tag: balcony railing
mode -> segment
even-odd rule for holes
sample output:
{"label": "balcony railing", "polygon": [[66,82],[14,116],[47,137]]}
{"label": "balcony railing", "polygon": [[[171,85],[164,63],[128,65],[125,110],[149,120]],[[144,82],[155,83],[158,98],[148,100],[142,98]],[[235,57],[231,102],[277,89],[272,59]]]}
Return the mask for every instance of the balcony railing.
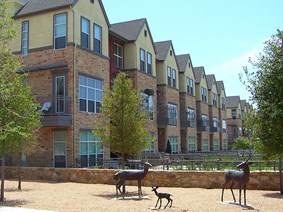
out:
{"label": "balcony railing", "polygon": [[52,96],[50,97],[41,97],[37,98],[38,101],[41,105],[41,109],[38,111],[43,115],[43,119],[41,121],[41,122],[43,126],[71,126],[72,122],[70,107],[71,105],[71,98],[68,96]]}

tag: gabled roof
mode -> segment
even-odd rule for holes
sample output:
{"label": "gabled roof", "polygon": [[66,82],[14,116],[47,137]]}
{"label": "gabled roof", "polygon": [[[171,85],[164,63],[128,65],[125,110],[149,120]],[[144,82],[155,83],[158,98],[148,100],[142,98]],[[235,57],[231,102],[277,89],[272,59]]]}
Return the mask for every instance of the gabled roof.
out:
{"label": "gabled roof", "polygon": [[18,12],[15,16],[16,17],[20,17],[33,14],[51,10],[56,9],[62,8],[66,7],[71,6],[76,3],[76,0],[59,0],[61,1],[55,0],[29,0]]}
{"label": "gabled roof", "polygon": [[[167,41],[155,42],[156,52],[157,50],[156,59],[162,61],[164,61],[165,60],[169,50],[170,46],[171,44],[172,46],[172,41],[170,40]],[[173,49],[173,46],[172,47]]]}
{"label": "gabled roof", "polygon": [[212,89],[213,81],[216,82],[215,77],[215,75],[213,74],[209,74],[211,75],[206,75],[208,89],[211,90]]}
{"label": "gabled roof", "polygon": [[113,32],[119,35],[129,41],[136,41],[146,21],[145,17],[141,19],[134,20],[123,22],[111,24],[110,31],[111,32]]}
{"label": "gabled roof", "polygon": [[168,40],[166,41],[155,42],[154,44],[156,49],[156,60],[163,61],[165,61],[169,51],[170,47],[171,46],[178,70],[179,72],[179,67],[176,56],[174,49],[173,44],[171,40]]}
{"label": "gabled roof", "polygon": [[[74,7],[78,0],[30,0],[15,14],[14,18],[17,18],[25,16],[30,15],[36,14],[53,10],[55,10],[68,7]],[[97,0],[101,7],[105,18],[108,25],[109,28],[110,26],[110,24],[105,10],[103,4],[101,0]]]}
{"label": "gabled roof", "polygon": [[246,100],[240,100],[241,110],[245,110],[244,109],[247,105],[246,104]]}
{"label": "gabled roof", "polygon": [[[186,70],[187,65],[190,61],[191,62],[190,54],[185,54],[181,55],[176,55],[176,59],[179,67],[179,71],[181,72],[185,72]],[[192,67],[192,64],[191,65]]]}
{"label": "gabled roof", "polygon": [[216,81],[216,84],[218,95],[221,95],[222,89],[224,90],[225,93],[225,90],[223,81]]}
{"label": "gabled roof", "polygon": [[205,71],[203,66],[199,67],[194,67],[193,69],[195,77],[195,81],[196,83],[200,83],[201,81],[201,79],[204,73],[205,76]]}
{"label": "gabled roof", "polygon": [[229,108],[238,108],[238,106],[240,103],[240,96],[227,96],[226,99],[226,107]]}
{"label": "gabled roof", "polygon": [[149,32],[150,33],[148,33],[151,39],[152,44],[155,51],[156,52],[155,46],[153,40],[148,23],[146,18],[142,18],[142,19],[133,20],[129,21],[111,24],[111,26],[109,30],[109,33],[122,39],[128,42],[135,41],[137,40],[141,32],[144,25],[146,25]]}

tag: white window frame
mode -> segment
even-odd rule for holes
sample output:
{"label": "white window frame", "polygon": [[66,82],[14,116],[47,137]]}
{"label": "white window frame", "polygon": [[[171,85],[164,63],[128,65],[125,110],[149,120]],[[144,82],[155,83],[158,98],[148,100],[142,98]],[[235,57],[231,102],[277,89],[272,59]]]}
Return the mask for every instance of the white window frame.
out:
{"label": "white window frame", "polygon": [[[90,49],[90,20],[87,19],[83,17],[81,17],[81,46],[84,46],[82,47]],[[82,43],[83,39],[82,35],[83,33],[87,35],[88,40],[87,41],[87,47],[82,45],[83,43],[83,41]],[[84,24],[86,24],[87,29],[84,29]]]}
{"label": "white window frame", "polygon": [[196,137],[189,136],[188,139],[188,152],[196,152],[197,151],[197,147],[196,149],[197,146],[196,143]]}
{"label": "white window frame", "polygon": [[[114,59],[113,63],[115,67],[122,69],[123,67],[123,46],[120,45],[116,43],[114,43],[114,47],[113,49],[114,55]],[[117,64],[115,64],[115,60],[116,62],[117,60]],[[121,56],[120,54],[121,52]],[[118,51],[115,51],[116,50]],[[115,59],[116,57],[116,60]]]}

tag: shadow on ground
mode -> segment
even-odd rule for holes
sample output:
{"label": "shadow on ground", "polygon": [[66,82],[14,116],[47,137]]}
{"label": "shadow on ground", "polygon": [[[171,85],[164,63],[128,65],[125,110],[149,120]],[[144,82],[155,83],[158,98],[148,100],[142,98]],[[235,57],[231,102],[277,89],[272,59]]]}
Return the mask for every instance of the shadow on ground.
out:
{"label": "shadow on ground", "polygon": [[265,197],[272,198],[274,198],[283,199],[283,194],[277,193],[266,193],[262,195]]}
{"label": "shadow on ground", "polygon": [[31,202],[23,200],[7,200],[3,202],[0,202],[0,206],[4,206],[17,207],[25,205]]}
{"label": "shadow on ground", "polygon": [[[149,200],[150,198],[148,197],[146,193],[140,198],[137,194],[137,192],[126,192],[123,196],[119,194],[117,198],[116,193],[111,193],[97,194],[99,195],[95,194],[93,194],[91,195],[101,197],[107,199],[126,200],[138,200],[136,201],[143,200]],[[124,195],[124,199],[123,197]]]}

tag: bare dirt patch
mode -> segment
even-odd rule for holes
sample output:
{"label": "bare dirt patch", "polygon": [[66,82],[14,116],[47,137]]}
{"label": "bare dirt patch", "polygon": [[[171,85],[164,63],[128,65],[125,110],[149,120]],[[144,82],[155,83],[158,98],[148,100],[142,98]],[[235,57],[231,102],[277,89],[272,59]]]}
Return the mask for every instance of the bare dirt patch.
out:
{"label": "bare dirt patch", "polygon": [[[5,183],[5,191],[6,202],[0,204],[2,206],[7,206],[36,209],[58,211],[81,211],[147,211],[156,211],[155,206],[157,198],[151,190],[151,187],[142,187],[144,198],[138,198],[137,193],[137,186],[127,186],[127,193],[124,198],[116,198],[116,193],[114,185],[90,184],[73,183],[39,182],[22,182],[22,191],[17,191],[17,181],[6,180]],[[247,190],[247,206],[241,206],[236,203],[232,203],[233,199],[230,190],[226,189],[224,195],[224,202],[220,202],[221,193],[221,189],[182,188],[160,187],[157,191],[171,193],[173,201],[172,208],[163,209],[168,200],[163,200],[161,210],[168,211],[238,211],[283,211],[283,196],[275,191]],[[238,190],[235,189],[235,195],[238,202]]]}

